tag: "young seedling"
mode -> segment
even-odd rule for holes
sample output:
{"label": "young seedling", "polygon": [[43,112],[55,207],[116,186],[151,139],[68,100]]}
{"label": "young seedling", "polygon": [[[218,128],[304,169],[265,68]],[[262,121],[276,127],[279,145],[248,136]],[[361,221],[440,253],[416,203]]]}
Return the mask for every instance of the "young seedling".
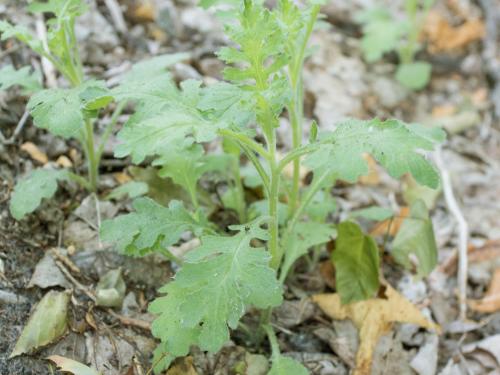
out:
{"label": "young seedling", "polygon": [[[25,44],[40,56],[47,59],[66,80],[70,88],[54,88],[36,91],[29,101],[27,107],[36,126],[66,139],[75,138],[79,140],[86,156],[88,168],[88,175],[86,179],[68,170],[38,169],[18,182],[13,193],[10,206],[12,215],[18,220],[37,208],[43,198],[50,198],[57,189],[57,180],[72,179],[91,192],[96,192],[98,184],[99,164],[105,144],[120,113],[124,106],[124,102],[119,102],[108,126],[101,138],[101,142],[98,146],[95,141],[94,126],[100,110],[104,108],[113,101],[113,97],[102,81],[90,80],[84,76],[83,67],[75,34],[75,19],[86,11],[86,4],[80,0],[50,0],[46,2],[32,2],[27,9],[33,13],[46,13],[54,16],[47,21],[47,40],[40,40],[27,29],[19,25],[14,26],[5,21],[0,21],[0,32],[2,40],[14,38]],[[14,83],[25,85],[26,81],[18,74],[19,81]]]}
{"label": "young seedling", "polygon": [[[118,157],[130,156],[135,164],[151,156],[161,175],[169,177],[189,193],[190,202],[171,201],[167,208],[148,198],[137,198],[134,203],[134,211],[103,223],[101,230],[103,240],[116,243],[117,248],[130,256],[143,256],[152,252],[160,252],[173,259],[169,248],[180,241],[183,234],[190,232],[201,239],[201,245],[178,261],[181,267],[173,280],[159,290],[164,294],[151,303],[150,311],[158,315],[151,330],[162,342],[154,354],[156,371],[166,368],[175,357],[186,355],[192,345],[214,353],[228,341],[231,329],[237,329],[240,320],[250,306],[261,310],[261,324],[256,333],[267,332],[273,351],[271,374],[308,373],[298,363],[282,357],[270,324],[271,309],[282,304],[283,283],[296,260],[307,253],[309,249],[327,243],[338,232],[339,250],[334,259],[337,271],[337,290],[346,302],[372,297],[379,288],[379,255],[375,242],[363,234],[359,226],[351,221],[335,226],[325,221],[334,206],[329,193],[336,179],[353,182],[369,171],[364,156],[368,152],[396,179],[409,172],[420,184],[435,188],[439,185],[439,175],[421,152],[432,148],[443,136],[442,131],[394,120],[348,120],[338,123],[334,131],[318,133],[316,123],[312,125],[310,142],[303,144],[302,129],[304,123],[302,69],[309,52],[307,45],[319,13],[321,1],[311,0],[301,9],[291,0],[280,0],[273,10],[267,9],[260,0],[228,1],[204,0],[202,6],[233,3],[231,21],[224,29],[232,44],[218,51],[218,56],[227,65],[224,71],[225,81],[205,86],[200,81],[186,80],[177,88],[165,74],[155,70],[152,81],[145,69],[141,89],[159,94],[140,97],[135,113],[119,133],[120,144],[115,152]],[[197,182],[206,173],[217,169],[226,173],[229,189],[234,188],[234,199],[225,199],[232,208],[237,208],[240,224],[226,228],[210,222],[207,210],[198,198]],[[251,217],[241,184],[242,176],[245,184],[262,185],[266,208],[254,211],[255,219],[244,222]],[[279,117],[287,113],[294,142],[292,149],[281,158],[277,157],[277,130]],[[206,155],[202,145],[217,139],[222,138],[227,156]],[[313,173],[312,183],[301,187],[300,168],[305,166]],[[287,178],[283,171],[289,165],[293,166],[292,178]],[[248,164],[239,167],[240,154],[244,155]],[[162,91],[155,91],[159,82],[163,82]]]}
{"label": "young seedling", "polygon": [[413,90],[418,90],[424,88],[430,80],[431,70],[431,65],[423,61],[415,61],[415,55],[421,48],[419,40],[424,21],[435,0],[405,0],[405,19],[397,20],[387,9],[378,7],[361,12],[356,19],[363,25],[363,32],[362,47],[365,58],[368,62],[374,62],[381,59],[384,54],[391,51],[396,51],[399,58],[399,64],[396,73],[397,80],[406,87]]}

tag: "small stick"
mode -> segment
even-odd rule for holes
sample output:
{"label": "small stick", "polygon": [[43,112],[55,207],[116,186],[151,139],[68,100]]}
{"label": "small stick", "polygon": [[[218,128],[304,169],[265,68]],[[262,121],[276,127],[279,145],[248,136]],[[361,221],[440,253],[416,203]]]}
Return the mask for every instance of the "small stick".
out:
{"label": "small stick", "polygon": [[444,164],[441,153],[441,148],[438,148],[435,153],[435,162],[441,173],[444,196],[449,210],[454,217],[458,225],[459,233],[458,256],[458,272],[457,276],[458,282],[459,304],[459,320],[466,320],[467,306],[466,300],[467,296],[468,258],[468,248],[467,250],[469,232],[468,225],[462,213],[453,191],[450,175]]}
{"label": "small stick", "polygon": [[29,111],[26,110],[23,114],[16,127],[11,137],[7,139],[6,140],[2,133],[0,136],[0,140],[3,144],[8,145],[12,144],[16,141],[15,140],[24,127],[29,117]]}
{"label": "small stick", "polygon": [[109,11],[113,22],[116,28],[119,32],[123,34],[127,31],[127,26],[125,21],[120,7],[116,0],[105,0],[105,4]]}
{"label": "small stick", "polygon": [[[42,69],[46,78],[46,83],[49,88],[54,88],[58,86],[54,66],[47,58],[43,57],[41,59]],[[47,38],[47,30],[43,19],[40,14],[36,19],[36,29],[38,37],[42,42],[44,50],[48,51]]]}

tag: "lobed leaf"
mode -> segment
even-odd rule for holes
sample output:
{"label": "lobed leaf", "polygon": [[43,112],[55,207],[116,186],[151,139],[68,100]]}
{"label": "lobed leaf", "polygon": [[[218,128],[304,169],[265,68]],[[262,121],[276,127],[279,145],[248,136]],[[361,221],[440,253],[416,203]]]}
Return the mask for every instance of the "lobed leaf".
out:
{"label": "lobed leaf", "polygon": [[53,134],[66,138],[77,137],[82,129],[87,112],[84,111],[96,110],[108,104],[113,99],[107,90],[102,81],[90,81],[80,86],[70,89],[48,89],[37,92],[29,100],[27,107],[33,117],[35,125],[40,128],[49,130]]}
{"label": "lobed leaf", "polygon": [[337,229],[338,233],[336,243],[336,247],[332,254],[332,260],[335,266],[336,289],[341,298],[343,304],[366,299],[372,297],[378,289],[379,285],[379,257],[378,248],[374,240],[369,236],[364,234],[359,226],[353,222],[346,221],[338,225]]}
{"label": "lobed leaf", "polygon": [[326,134],[320,141],[320,147],[306,158],[305,164],[313,169],[329,171],[338,178],[350,182],[355,182],[360,176],[368,173],[367,161],[363,158],[363,153],[369,153],[383,166],[384,166],[392,177],[398,178],[407,173],[411,173],[417,182],[432,188],[437,188],[439,184],[439,176],[435,168],[419,151],[424,150],[432,150],[436,142],[440,141],[444,134],[442,130],[431,129],[427,131],[424,127],[417,125],[409,125],[397,120],[385,120],[374,119],[369,121],[355,120],[348,120],[340,123],[334,131]]}
{"label": "lobed leaf", "polygon": [[164,286],[161,291],[168,295],[156,299],[150,306],[150,311],[160,316],[152,324],[152,333],[162,340],[160,350],[174,357],[187,354],[191,345],[197,345],[203,350],[214,352],[220,349],[229,338],[229,328],[236,328],[247,307],[265,308],[279,305],[282,301],[282,288],[276,277],[275,271],[269,267],[270,255],[262,248],[254,248],[249,243],[254,238],[265,239],[267,234],[260,226],[261,220],[244,226],[231,227],[239,232],[232,237],[214,236],[202,236],[202,245],[188,254],[185,262],[173,281]]}
{"label": "lobed leaf", "polygon": [[396,79],[404,86],[410,89],[415,90],[419,90],[425,87],[430,80],[432,67],[429,63],[420,61],[404,64],[400,64],[397,69],[396,75]]}
{"label": "lobed leaf", "polygon": [[67,179],[67,172],[64,170],[42,169],[35,169],[32,173],[18,181],[11,196],[10,207],[10,212],[15,219],[20,220],[27,214],[33,212],[40,204],[43,198],[51,198],[55,193],[57,189],[59,180]]}
{"label": "lobed leaf", "polygon": [[7,65],[0,69],[0,90],[6,90],[13,86],[19,86],[23,88],[28,92],[36,92],[42,88],[42,78],[40,72],[37,70],[32,71],[30,67],[26,66],[17,70],[16,71],[12,65]]}
{"label": "lobed leaf", "polygon": [[133,204],[134,212],[109,220],[103,222],[101,228],[101,236],[103,240],[115,243],[117,248],[128,255],[135,256],[142,256],[153,251],[157,248],[166,248],[178,242],[182,234],[189,231],[199,234],[206,228],[194,219],[190,213],[186,210],[181,202],[175,200],[170,202],[168,207],[161,206],[150,198],[137,198]]}

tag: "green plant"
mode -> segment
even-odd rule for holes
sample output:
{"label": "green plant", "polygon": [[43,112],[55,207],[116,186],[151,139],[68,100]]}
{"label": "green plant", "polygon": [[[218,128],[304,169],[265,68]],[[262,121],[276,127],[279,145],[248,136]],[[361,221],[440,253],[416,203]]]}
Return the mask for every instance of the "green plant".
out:
{"label": "green plant", "polygon": [[415,61],[415,55],[421,48],[418,39],[422,29],[424,19],[435,0],[405,0],[405,18],[401,20],[396,19],[386,8],[379,7],[360,12],[357,17],[357,21],[363,25],[363,36],[361,45],[367,62],[373,62],[381,59],[384,53],[395,50],[399,58],[399,65],[396,72],[396,77],[399,82],[406,87],[415,90],[421,89],[426,86],[429,81],[431,73],[431,64],[421,61]]}
{"label": "green plant", "polygon": [[[80,141],[88,164],[88,178],[86,179],[68,170],[40,169],[21,179],[15,187],[10,206],[12,215],[18,220],[37,208],[43,198],[50,198],[57,189],[57,180],[74,180],[90,192],[95,192],[98,184],[99,165],[106,141],[110,135],[120,113],[125,105],[125,101],[118,102],[109,124],[102,135],[100,145],[96,144],[94,131],[95,123],[100,111],[108,106],[115,98],[103,81],[89,80],[84,76],[83,67],[75,34],[75,19],[86,11],[86,4],[80,0],[50,0],[46,2],[32,2],[27,9],[33,13],[46,13],[54,15],[47,22],[48,29],[46,41],[38,39],[27,29],[19,25],[14,26],[5,21],[0,21],[1,40],[14,38],[25,44],[41,57],[48,59],[69,84],[70,88],[54,88],[42,90],[37,86],[27,87],[36,93],[30,97],[27,107],[36,126],[66,139],[75,138]],[[8,86],[15,84],[24,86],[33,84],[33,79],[26,75],[30,71],[24,67],[9,78],[3,85]],[[1,73],[8,73],[11,68],[5,67]]]}
{"label": "green plant", "polygon": [[[313,122],[309,142],[304,144],[302,139],[303,115],[302,69],[309,52],[307,44],[319,13],[321,1],[310,0],[305,8],[299,8],[290,0],[280,0],[276,8],[268,11],[260,0],[232,1],[232,21],[224,27],[233,44],[218,51],[218,57],[228,65],[223,72],[226,81],[204,86],[198,81],[186,80],[177,89],[163,69],[153,69],[154,61],[143,62],[137,70],[142,72],[135,91],[128,84],[114,91],[130,94],[147,91],[151,95],[137,95],[135,113],[119,133],[120,144],[114,153],[119,157],[130,156],[134,163],[141,163],[150,156],[160,175],[168,177],[188,192],[189,202],[173,201],[166,208],[149,198],[137,198],[130,213],[102,223],[101,232],[103,240],[116,243],[116,247],[129,256],[143,256],[152,252],[159,252],[182,265],[174,280],[159,290],[165,294],[151,303],[150,311],[158,315],[153,325],[153,334],[161,340],[154,359],[156,371],[167,367],[174,357],[188,354],[191,344],[214,353],[220,349],[249,307],[253,306],[261,310],[261,324],[254,337],[257,342],[264,331],[268,334],[273,350],[273,374],[288,373],[282,369],[293,368],[294,373],[307,372],[297,364],[280,356],[277,343],[269,323],[272,308],[281,304],[283,283],[297,259],[305,255],[311,247],[321,246],[336,235],[336,227],[325,220],[335,207],[329,192],[336,180],[354,182],[369,171],[363,154],[369,153],[396,179],[409,172],[421,184],[434,188],[439,185],[439,175],[420,150],[431,150],[443,137],[442,131],[395,120],[349,120],[339,123],[334,131],[318,133],[317,125]],[[333,259],[337,268],[338,290],[345,302],[371,297],[379,287],[379,253],[374,241],[362,233],[358,225],[351,221],[338,226],[339,253]],[[199,201],[198,183],[202,176],[215,171],[226,178],[228,191],[222,201],[237,212],[240,224],[226,228],[210,222],[208,208]],[[293,137],[293,148],[280,159],[277,154],[277,129],[279,117],[287,112]],[[201,238],[201,245],[179,260],[170,252],[169,247],[179,242],[185,231]],[[253,203],[254,210],[248,209],[243,184],[263,187],[265,205]],[[224,155],[207,155],[201,144],[211,142],[219,137],[223,139]],[[313,178],[309,185],[301,188],[300,169],[303,165],[312,170]],[[204,0],[200,3],[206,7],[228,1]],[[283,171],[290,163],[293,167],[292,178],[286,178]],[[239,166],[242,154],[247,161],[247,165]],[[380,216],[372,209],[369,218]],[[256,141],[256,134],[263,139],[263,143]],[[384,219],[392,215],[384,211]]]}

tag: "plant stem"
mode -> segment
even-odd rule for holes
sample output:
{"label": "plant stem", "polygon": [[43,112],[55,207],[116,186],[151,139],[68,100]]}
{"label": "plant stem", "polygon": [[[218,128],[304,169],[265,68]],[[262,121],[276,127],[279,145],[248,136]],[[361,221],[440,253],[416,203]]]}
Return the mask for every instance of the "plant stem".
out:
{"label": "plant stem", "polygon": [[[320,7],[316,5],[312,7],[310,17],[308,21],[306,31],[300,44],[298,53],[295,58],[289,66],[290,74],[290,81],[292,89],[292,99],[288,109],[290,116],[292,131],[292,145],[294,150],[300,148],[302,143],[303,125],[303,96],[302,73],[305,57],[305,53],[306,47],[314,26]],[[300,159],[293,159],[293,175],[291,192],[289,198],[289,216],[292,216],[297,208],[299,198],[300,178]]]}
{"label": "plant stem", "polygon": [[96,192],[97,188],[98,172],[99,174],[98,168],[99,166],[98,161],[96,158],[96,152],[94,144],[94,138],[92,121],[89,119],[85,119],[85,141],[84,145],[85,153],[87,157],[88,171],[89,186],[91,192]]}
{"label": "plant stem", "polygon": [[232,161],[233,176],[234,182],[234,187],[237,192],[237,208],[238,218],[241,223],[245,223],[247,220],[245,199],[245,195],[240,173],[239,156],[235,156]]}
{"label": "plant stem", "polygon": [[262,147],[262,146],[245,135],[237,133],[227,129],[218,130],[220,135],[231,139],[245,145],[251,150],[255,152],[264,158],[269,160],[270,156],[269,152]]}
{"label": "plant stem", "polygon": [[278,341],[273,329],[269,324],[266,324],[262,326],[267,335],[271,348],[273,357],[276,357],[280,355],[280,350]]}

